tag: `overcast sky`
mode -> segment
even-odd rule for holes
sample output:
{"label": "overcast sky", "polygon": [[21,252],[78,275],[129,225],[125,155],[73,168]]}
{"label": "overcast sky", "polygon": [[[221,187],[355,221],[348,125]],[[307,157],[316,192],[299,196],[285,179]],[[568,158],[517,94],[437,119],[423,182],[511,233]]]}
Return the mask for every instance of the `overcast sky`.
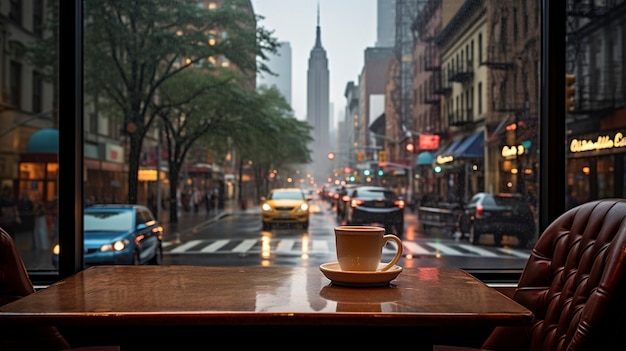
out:
{"label": "overcast sky", "polygon": [[315,43],[317,20],[317,7],[319,2],[320,16],[321,42],[327,53],[330,77],[330,103],[334,105],[334,116],[333,121],[337,121],[337,116],[345,110],[346,101],[343,95],[346,85],[350,81],[358,82],[358,77],[363,66],[363,55],[365,48],[374,46],[376,41],[376,0],[251,0],[255,13],[265,17],[256,24],[274,31],[274,36],[280,41],[289,41],[292,49],[292,106],[297,119],[306,119],[306,78],[309,54]]}

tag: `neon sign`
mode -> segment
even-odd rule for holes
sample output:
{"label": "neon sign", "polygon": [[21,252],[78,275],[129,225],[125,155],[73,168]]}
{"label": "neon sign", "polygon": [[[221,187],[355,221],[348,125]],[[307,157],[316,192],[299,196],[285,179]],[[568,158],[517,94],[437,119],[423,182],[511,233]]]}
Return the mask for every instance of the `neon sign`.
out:
{"label": "neon sign", "polygon": [[570,143],[570,152],[574,153],[590,151],[594,151],[617,148],[626,147],[626,138],[621,132],[617,132],[612,138],[608,135],[602,135],[598,136],[596,140],[590,139],[572,139]]}

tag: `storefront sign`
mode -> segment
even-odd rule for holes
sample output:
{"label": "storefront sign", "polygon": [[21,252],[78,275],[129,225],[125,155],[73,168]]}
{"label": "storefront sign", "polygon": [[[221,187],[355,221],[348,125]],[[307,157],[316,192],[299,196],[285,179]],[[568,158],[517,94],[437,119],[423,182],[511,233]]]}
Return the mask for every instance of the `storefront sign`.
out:
{"label": "storefront sign", "polygon": [[123,147],[116,145],[108,143],[105,146],[105,161],[120,162],[120,163],[124,162],[123,158],[124,154],[124,150]]}
{"label": "storefront sign", "polygon": [[626,138],[622,132],[616,132],[613,136],[609,135],[600,135],[595,139],[572,139],[570,143],[570,152],[575,153],[590,151],[597,151],[602,150],[619,148],[626,147]]}
{"label": "storefront sign", "polygon": [[440,136],[436,135],[420,134],[419,137],[419,149],[422,150],[437,150],[440,146]]}
{"label": "storefront sign", "polygon": [[515,157],[521,155],[525,154],[525,149],[523,145],[521,143],[520,145],[514,146],[508,146],[508,145],[503,147],[501,153],[502,157],[507,158]]}
{"label": "storefront sign", "polygon": [[454,160],[454,157],[450,155],[439,155],[441,156],[437,156],[436,161],[437,164],[443,164],[451,162]]}

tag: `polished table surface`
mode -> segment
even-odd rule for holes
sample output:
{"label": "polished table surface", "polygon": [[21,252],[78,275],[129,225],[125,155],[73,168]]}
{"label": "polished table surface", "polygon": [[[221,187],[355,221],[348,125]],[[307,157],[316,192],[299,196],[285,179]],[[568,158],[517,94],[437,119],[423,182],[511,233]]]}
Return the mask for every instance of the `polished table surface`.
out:
{"label": "polished table surface", "polygon": [[89,268],[35,293],[0,308],[0,322],[33,324],[76,325],[235,325],[343,325],[347,326],[368,325],[420,326],[475,325],[525,325],[531,323],[533,316],[530,311],[460,269],[454,268],[405,268],[388,286],[360,288],[336,286],[321,273],[318,267],[249,267],[161,266],[101,266]]}

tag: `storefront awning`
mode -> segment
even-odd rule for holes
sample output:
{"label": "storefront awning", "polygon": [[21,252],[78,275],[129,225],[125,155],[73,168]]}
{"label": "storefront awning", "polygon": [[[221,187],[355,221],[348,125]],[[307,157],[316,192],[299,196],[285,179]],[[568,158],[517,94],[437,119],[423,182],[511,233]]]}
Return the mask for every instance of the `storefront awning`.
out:
{"label": "storefront awning", "polygon": [[453,153],[458,146],[462,143],[463,139],[458,139],[453,141],[448,145],[449,146],[442,151],[443,152],[438,153],[438,156],[452,156]]}
{"label": "storefront awning", "polygon": [[417,166],[430,165],[432,165],[434,160],[434,156],[431,152],[427,151],[423,151],[425,152],[422,152],[417,156],[416,163]]}
{"label": "storefront awning", "polygon": [[462,139],[462,141],[451,153],[454,158],[484,158],[484,131],[479,131],[466,138]]}

